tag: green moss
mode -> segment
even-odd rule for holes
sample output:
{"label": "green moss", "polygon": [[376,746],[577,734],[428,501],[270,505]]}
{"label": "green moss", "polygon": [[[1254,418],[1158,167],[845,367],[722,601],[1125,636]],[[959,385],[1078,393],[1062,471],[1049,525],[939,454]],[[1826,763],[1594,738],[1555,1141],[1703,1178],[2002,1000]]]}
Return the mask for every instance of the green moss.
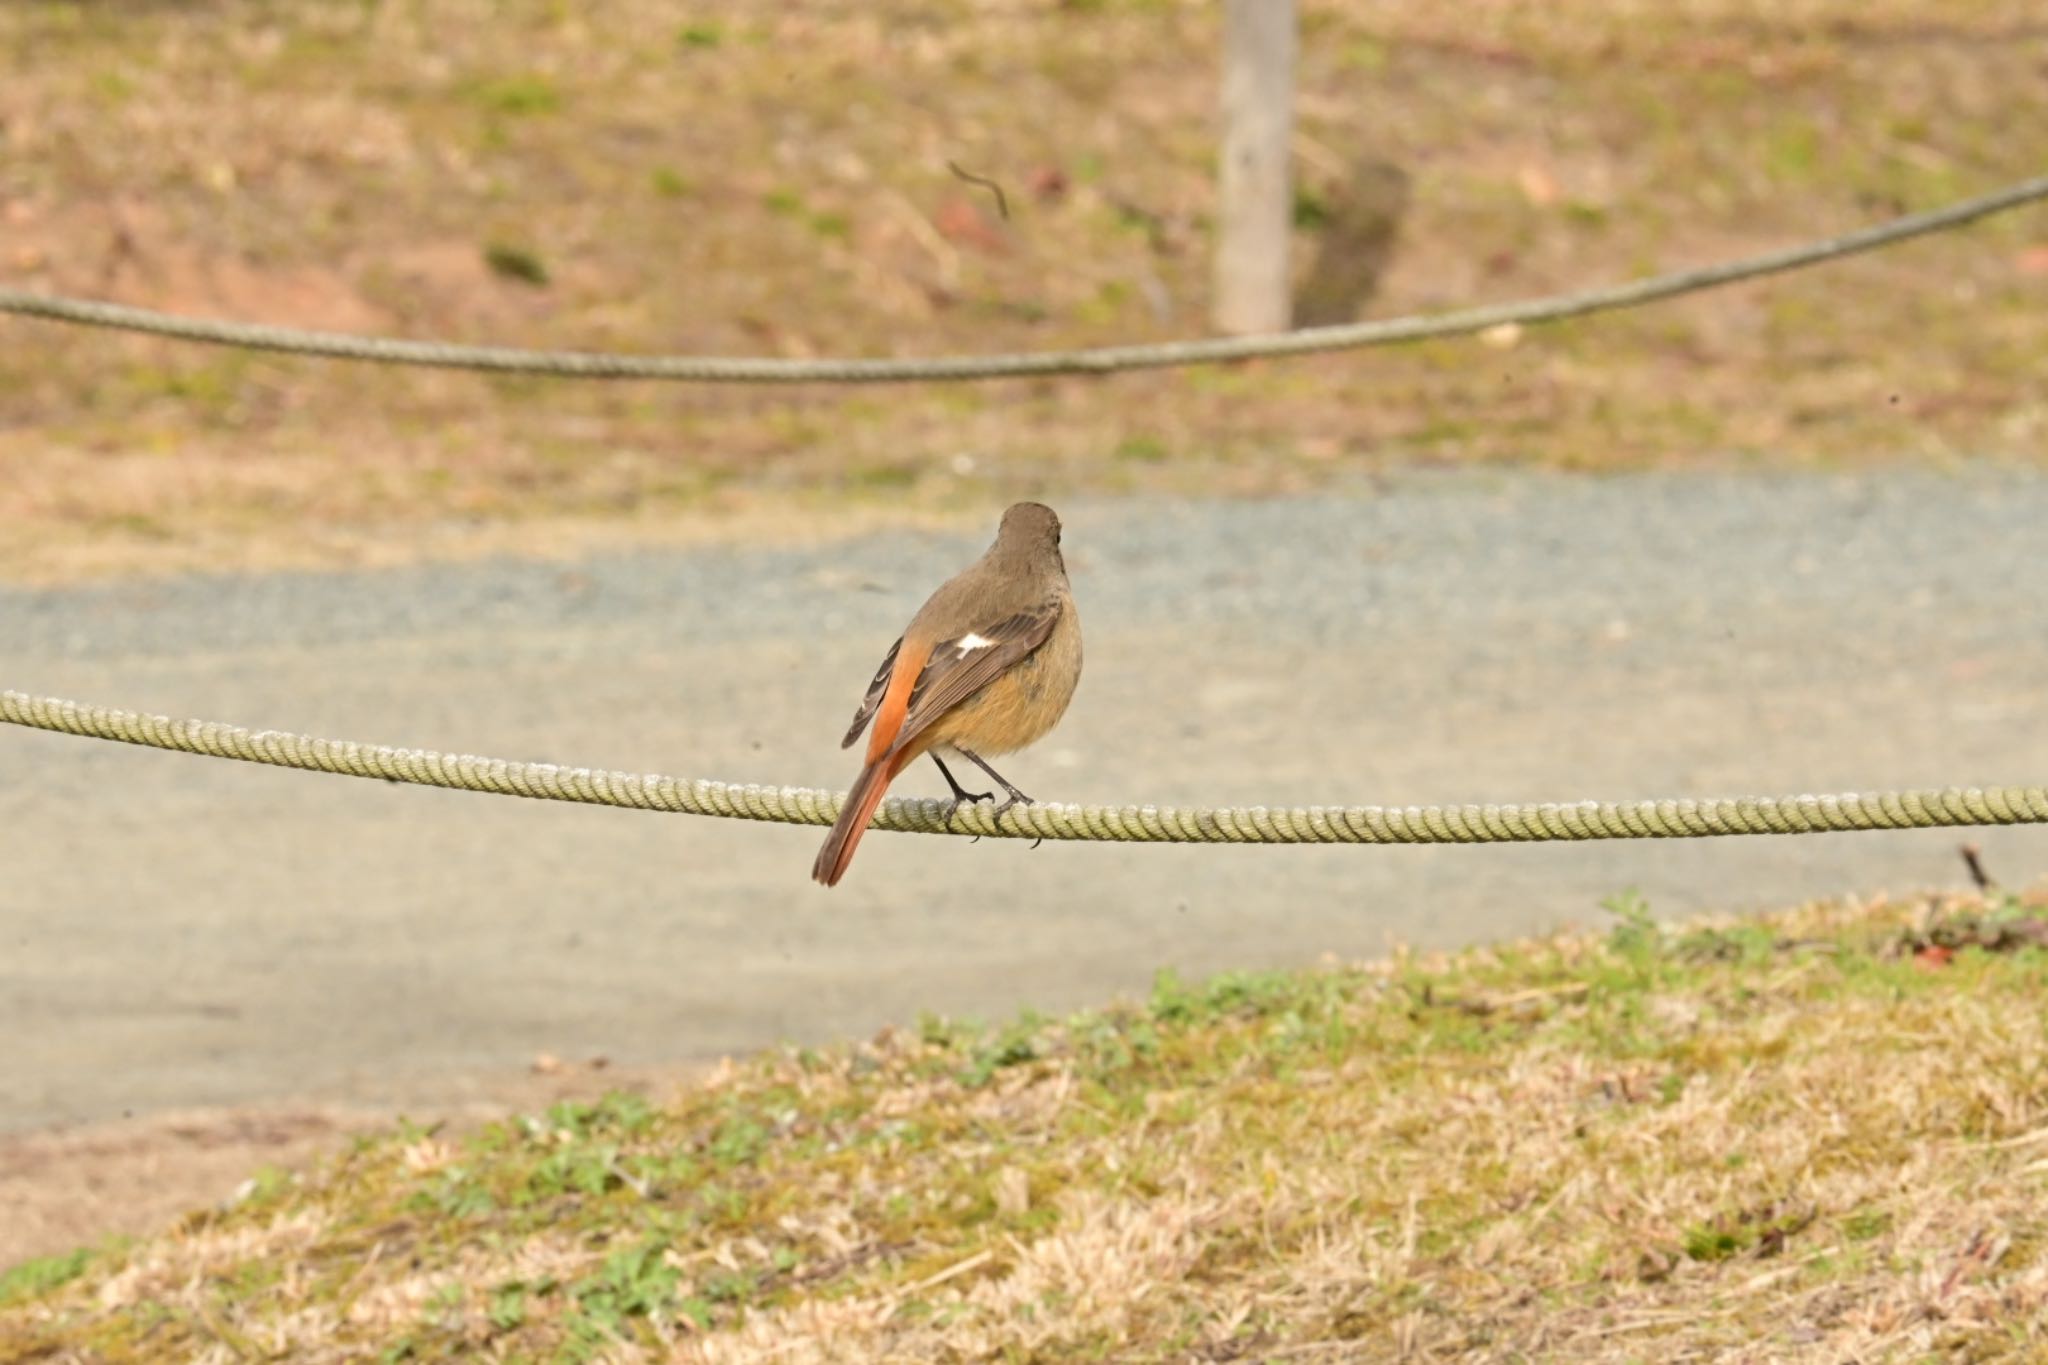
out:
{"label": "green moss", "polygon": [[657,194],[667,198],[680,198],[692,193],[694,186],[690,177],[671,167],[658,165],[649,174],[649,185]]}
{"label": "green moss", "polygon": [[0,1305],[37,1297],[70,1282],[83,1274],[93,1260],[93,1253],[87,1249],[31,1259],[0,1272]]}
{"label": "green moss", "polygon": [[550,273],[541,255],[532,248],[503,241],[492,241],[483,248],[483,258],[489,269],[499,277],[538,287],[543,287],[550,283]]}
{"label": "green moss", "polygon": [[1147,434],[1131,434],[1120,439],[1114,448],[1113,455],[1117,460],[1128,463],[1157,464],[1166,461],[1171,453],[1169,446],[1161,437]]}
{"label": "green moss", "polygon": [[119,107],[129,102],[136,93],[135,84],[127,75],[117,70],[107,69],[94,74],[91,84],[95,95],[111,107]]}
{"label": "green moss", "polygon": [[467,93],[477,105],[492,113],[521,117],[557,113],[562,106],[561,92],[550,78],[535,72],[484,79],[470,84]]}
{"label": "green moss", "polygon": [[1819,169],[1823,145],[1820,131],[1810,120],[1796,119],[1779,123],[1772,127],[1764,143],[1765,163],[1773,177],[1784,183],[1802,185],[1810,181]]}
{"label": "green moss", "polygon": [[1323,195],[1311,186],[1298,183],[1294,189],[1292,208],[1292,223],[1299,230],[1316,231],[1328,226],[1333,216],[1329,203]]}

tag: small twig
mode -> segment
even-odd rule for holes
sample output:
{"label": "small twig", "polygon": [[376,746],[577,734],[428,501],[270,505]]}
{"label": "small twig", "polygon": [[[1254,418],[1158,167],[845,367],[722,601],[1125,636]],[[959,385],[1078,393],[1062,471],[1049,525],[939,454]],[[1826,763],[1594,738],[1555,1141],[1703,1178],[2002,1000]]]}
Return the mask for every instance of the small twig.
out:
{"label": "small twig", "polygon": [[897,213],[912,236],[931,258],[937,271],[939,286],[950,292],[958,287],[960,270],[959,254],[915,207],[898,192],[887,191],[883,202]]}
{"label": "small twig", "polygon": [[1005,221],[1009,221],[1010,215],[1006,194],[1000,184],[994,180],[965,170],[956,162],[949,160],[945,163],[953,175],[965,182],[985,188],[992,192],[995,198],[1000,218]]}
{"label": "small twig", "polygon": [[608,1160],[607,1169],[620,1180],[622,1184],[633,1190],[638,1197],[645,1200],[651,1197],[651,1183],[646,1180],[636,1177],[624,1169],[622,1165],[615,1156]]}
{"label": "small twig", "polygon": [[1590,983],[1574,982],[1552,987],[1532,988],[1497,996],[1478,996],[1456,1002],[1458,1007],[1476,1015],[1486,1015],[1516,1008],[1520,1006],[1552,1000],[1563,1002],[1578,999],[1590,994]]}
{"label": "small twig", "polygon": [[1975,843],[1965,842],[1959,846],[1959,851],[1969,874],[1977,890],[1983,894],[1989,894],[1995,889],[1996,883],[1987,873],[1981,861],[1981,847]]}
{"label": "small twig", "polygon": [[381,1258],[385,1250],[385,1242],[380,1238],[373,1245],[367,1257],[345,1284],[341,1292],[344,1297],[355,1289],[364,1279]]}
{"label": "small twig", "polygon": [[268,1355],[245,1335],[228,1324],[210,1304],[202,1299],[194,1304],[196,1315],[205,1329],[238,1360],[263,1359]]}
{"label": "small twig", "polygon": [[894,1302],[885,1315],[885,1319],[892,1316],[918,1295],[987,1264],[995,1255],[993,1249],[986,1248],[947,1268],[898,1291]]}
{"label": "small twig", "polygon": [[914,1284],[903,1291],[906,1296],[921,1293],[980,1267],[995,1257],[993,1249],[985,1249],[961,1261]]}
{"label": "small twig", "polygon": [[1253,1353],[1260,1361],[1287,1359],[1331,1352],[1355,1352],[1359,1344],[1357,1338],[1337,1338],[1303,1342],[1275,1347],[1259,1347]]}

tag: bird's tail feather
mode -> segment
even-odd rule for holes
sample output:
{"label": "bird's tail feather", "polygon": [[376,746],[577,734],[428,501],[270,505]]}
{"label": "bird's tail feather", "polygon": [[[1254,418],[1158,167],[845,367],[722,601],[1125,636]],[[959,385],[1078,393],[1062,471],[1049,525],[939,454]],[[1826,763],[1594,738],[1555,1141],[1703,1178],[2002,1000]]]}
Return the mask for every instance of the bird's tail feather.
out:
{"label": "bird's tail feather", "polygon": [[898,754],[885,756],[863,768],[850,790],[839,815],[816,859],[813,870],[814,879],[827,886],[836,885],[844,875],[859,843],[890,784],[906,763],[906,755]]}

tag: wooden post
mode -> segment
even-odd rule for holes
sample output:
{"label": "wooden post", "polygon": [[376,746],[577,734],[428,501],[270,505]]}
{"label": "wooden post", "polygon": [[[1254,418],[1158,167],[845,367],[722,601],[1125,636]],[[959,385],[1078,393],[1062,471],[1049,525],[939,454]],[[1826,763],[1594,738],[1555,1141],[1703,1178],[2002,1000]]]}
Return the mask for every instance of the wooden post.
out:
{"label": "wooden post", "polygon": [[1290,157],[1296,30],[1296,0],[1226,0],[1224,67],[1221,100],[1222,123],[1212,321],[1217,330],[1231,335],[1288,331],[1292,322],[1288,254],[1292,220]]}

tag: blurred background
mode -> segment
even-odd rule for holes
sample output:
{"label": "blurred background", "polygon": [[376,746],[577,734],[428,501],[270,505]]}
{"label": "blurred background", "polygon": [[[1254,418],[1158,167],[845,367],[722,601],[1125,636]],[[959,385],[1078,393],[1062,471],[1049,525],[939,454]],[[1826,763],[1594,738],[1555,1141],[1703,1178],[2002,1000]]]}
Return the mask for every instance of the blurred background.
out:
{"label": "blurred background", "polygon": [[[741,5],[459,0],[359,4],[22,2],[0,13],[0,228],[10,283],[179,310],[356,330],[511,344],[732,354],[938,354],[1181,337],[1207,328],[1222,7],[1207,0]],[[531,547],[595,521],[610,538],[687,513],[757,504],[937,510],[991,506],[1020,491],[1284,493],[1396,462],[1611,470],[1712,458],[1799,465],[2026,450],[2041,441],[2042,238],[2038,215],[2021,214],[1807,275],[1535,334],[1493,351],[1463,341],[1270,365],[1014,384],[805,391],[560,383],[297,362],[12,324],[0,369],[10,570],[54,572],[65,563],[343,560],[508,520]],[[2040,79],[2047,42],[2028,3],[1669,4],[1303,4],[1296,78],[1294,241],[1304,324],[1549,293],[1803,240],[2039,173],[2043,137],[2014,112]],[[1009,219],[948,162],[1005,186]]]}
{"label": "blurred background", "polygon": [[[392,743],[730,780],[842,787],[853,771],[836,742],[881,654],[926,593],[980,550],[1005,502],[1035,496],[1062,511],[1090,664],[1069,723],[1009,773],[1035,796],[1080,801],[1331,803],[1598,799],[2035,781],[2048,766],[2039,709],[2048,627],[2034,544],[2048,517],[2048,224],[2025,210],[1820,269],[1573,323],[1364,352],[1092,378],[852,389],[573,382],[295,360],[0,318],[0,685],[134,709]],[[647,0],[16,2],[0,8],[0,281],[185,313],[420,338],[648,353],[929,356],[1196,337],[1213,330],[1223,6],[1203,0],[660,4]],[[1057,1009],[1142,989],[1154,970],[1290,964],[1523,934],[1582,919],[1627,886],[1671,914],[1959,881],[1953,834],[1481,850],[1042,847],[877,835],[834,894],[805,880],[819,832],[559,808],[283,773],[21,732],[0,734],[0,1039],[0,1186],[46,1186],[141,1145],[166,1172],[198,1148],[281,1147],[397,1106],[428,1114],[943,1013]],[[2048,131],[2018,116],[2048,78],[2048,27],[2020,0],[1402,5],[1303,2],[1287,162],[1288,314],[1308,326],[1559,292],[1808,241],[2040,173]],[[1986,860],[2016,883],[2048,862],[2038,832],[1987,831]]]}

